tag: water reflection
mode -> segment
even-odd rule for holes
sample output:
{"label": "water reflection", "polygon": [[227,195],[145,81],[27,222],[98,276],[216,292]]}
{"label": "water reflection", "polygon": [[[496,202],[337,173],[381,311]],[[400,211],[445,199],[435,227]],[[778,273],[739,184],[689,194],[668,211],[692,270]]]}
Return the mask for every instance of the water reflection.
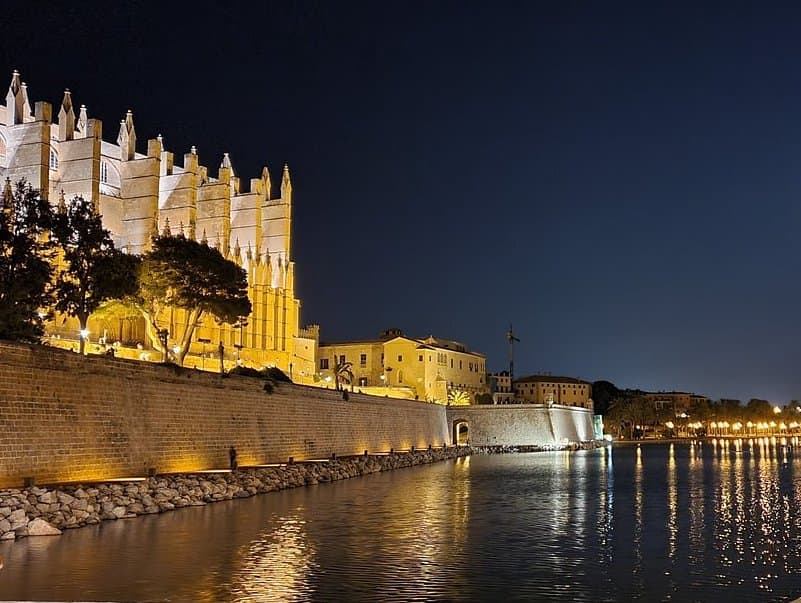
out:
{"label": "water reflection", "polygon": [[271,528],[264,530],[248,547],[231,580],[231,590],[232,600],[239,602],[284,601],[296,601],[308,599],[312,589],[309,576],[315,567],[315,550],[307,535],[303,509],[298,509],[295,513],[279,518],[275,529]]}
{"label": "water reflection", "polygon": [[787,600],[801,595],[801,482],[797,440],[746,439],[667,444],[651,443],[585,452],[482,456],[129,521],[122,521],[69,532],[57,539],[32,539],[0,545],[6,564],[0,575],[0,599],[228,601],[412,601],[541,600],[554,601],[667,600],[742,601]]}

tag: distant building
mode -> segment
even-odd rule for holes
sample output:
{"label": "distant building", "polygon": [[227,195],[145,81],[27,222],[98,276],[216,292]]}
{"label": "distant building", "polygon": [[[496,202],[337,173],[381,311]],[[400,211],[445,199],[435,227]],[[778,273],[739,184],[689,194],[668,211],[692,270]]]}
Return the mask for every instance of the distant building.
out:
{"label": "distant building", "polygon": [[647,400],[652,401],[656,410],[671,410],[677,415],[684,413],[689,413],[693,407],[702,402],[708,402],[708,398],[704,396],[686,392],[672,391],[668,392],[647,392],[643,394]]}
{"label": "distant building", "polygon": [[374,340],[354,341],[334,343],[321,343],[318,350],[319,366],[319,379],[323,382],[333,383],[335,366],[350,363],[354,387],[373,393],[395,397],[407,397],[439,403],[475,403],[476,396],[490,391],[486,381],[485,355],[469,350],[461,343],[431,336],[423,339],[407,337],[399,329],[392,329],[384,332],[380,338]]}
{"label": "distant building", "polygon": [[593,409],[593,403],[591,397],[591,383],[574,378],[548,375],[532,375],[514,380],[514,394],[516,401],[528,404],[555,404]]}
{"label": "distant building", "polygon": [[514,392],[512,386],[511,376],[509,371],[499,371],[501,372],[488,374],[488,379],[494,404],[507,404],[514,402]]}

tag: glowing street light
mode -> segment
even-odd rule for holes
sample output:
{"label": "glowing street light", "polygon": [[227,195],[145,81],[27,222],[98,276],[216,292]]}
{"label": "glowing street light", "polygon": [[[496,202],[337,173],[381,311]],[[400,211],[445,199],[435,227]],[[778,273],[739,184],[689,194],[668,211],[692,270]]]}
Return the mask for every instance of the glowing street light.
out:
{"label": "glowing street light", "polygon": [[775,414],[779,414],[783,411],[782,410],[780,407],[776,406],[774,408],[773,406],[773,411]]}

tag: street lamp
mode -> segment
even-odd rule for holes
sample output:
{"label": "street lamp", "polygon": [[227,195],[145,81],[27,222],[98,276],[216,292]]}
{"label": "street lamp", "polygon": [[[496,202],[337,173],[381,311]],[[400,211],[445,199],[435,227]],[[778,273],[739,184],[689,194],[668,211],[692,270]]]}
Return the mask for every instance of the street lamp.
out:
{"label": "street lamp", "polygon": [[81,348],[85,350],[86,348],[86,344],[88,340],[89,332],[89,330],[85,328],[79,330],[80,342]]}

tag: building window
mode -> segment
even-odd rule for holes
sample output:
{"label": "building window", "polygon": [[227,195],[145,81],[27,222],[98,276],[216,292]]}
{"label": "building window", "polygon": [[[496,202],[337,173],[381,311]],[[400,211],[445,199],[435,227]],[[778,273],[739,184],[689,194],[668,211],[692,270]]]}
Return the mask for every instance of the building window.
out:
{"label": "building window", "polygon": [[381,366],[384,366],[384,355],[382,352],[381,357]]}
{"label": "building window", "polygon": [[361,366],[365,366],[367,363],[367,355],[365,354],[361,354],[360,357],[360,364]]}
{"label": "building window", "polygon": [[108,163],[104,161],[101,161],[100,166],[100,182],[104,184],[108,183]]}
{"label": "building window", "polygon": [[346,361],[345,356],[346,355],[340,355],[339,358],[339,363],[340,365],[344,365]]}
{"label": "building window", "polygon": [[423,355],[421,354],[420,356],[419,354],[418,361],[422,362],[423,360]]}
{"label": "building window", "polygon": [[459,369],[461,370],[463,368],[462,365],[462,360],[460,360],[459,363]]}
{"label": "building window", "polygon": [[329,359],[325,358],[321,358],[320,361],[320,368],[321,370],[325,370],[329,369]]}
{"label": "building window", "polygon": [[398,355],[398,362],[402,362],[403,361],[403,357],[402,355]]}
{"label": "building window", "polygon": [[401,370],[399,370],[398,373],[398,382],[399,384],[403,383],[403,374]]}
{"label": "building window", "polygon": [[450,366],[450,368],[454,368],[454,363],[453,359],[451,359]]}
{"label": "building window", "polygon": [[57,170],[58,168],[58,157],[56,153],[53,149],[50,150],[49,161],[49,166],[51,170]]}

